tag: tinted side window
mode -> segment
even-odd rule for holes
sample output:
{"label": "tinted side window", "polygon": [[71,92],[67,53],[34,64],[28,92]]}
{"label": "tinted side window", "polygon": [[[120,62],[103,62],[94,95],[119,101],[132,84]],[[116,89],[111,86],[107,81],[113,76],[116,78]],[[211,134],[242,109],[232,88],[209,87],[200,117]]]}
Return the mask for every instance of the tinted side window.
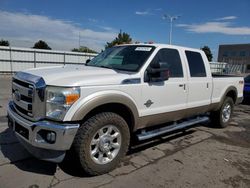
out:
{"label": "tinted side window", "polygon": [[201,54],[197,52],[187,51],[185,51],[185,55],[186,54],[189,66],[189,70],[190,70],[191,77],[206,77],[206,72],[203,60]]}
{"label": "tinted side window", "polygon": [[164,67],[168,67],[170,75],[170,77],[183,77],[183,73],[181,61],[179,53],[176,49],[162,49],[158,51],[158,52],[151,63],[151,65],[155,63],[164,63],[167,65]]}

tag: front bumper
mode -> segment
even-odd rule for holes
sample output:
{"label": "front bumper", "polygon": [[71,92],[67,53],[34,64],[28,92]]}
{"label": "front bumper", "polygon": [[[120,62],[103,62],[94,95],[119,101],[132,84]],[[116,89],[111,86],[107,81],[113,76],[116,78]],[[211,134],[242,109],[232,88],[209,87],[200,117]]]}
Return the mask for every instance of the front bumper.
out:
{"label": "front bumper", "polygon": [[[50,121],[42,120],[44,121],[33,122],[26,119],[19,115],[15,110],[11,100],[8,105],[8,110],[7,110],[9,121],[9,126],[15,133],[18,139],[31,154],[40,159],[55,162],[61,162],[65,155],[66,150],[69,150],[72,144],[77,131],[79,127],[79,124],[59,123]],[[46,139],[46,134],[54,132],[55,137],[52,142]]]}

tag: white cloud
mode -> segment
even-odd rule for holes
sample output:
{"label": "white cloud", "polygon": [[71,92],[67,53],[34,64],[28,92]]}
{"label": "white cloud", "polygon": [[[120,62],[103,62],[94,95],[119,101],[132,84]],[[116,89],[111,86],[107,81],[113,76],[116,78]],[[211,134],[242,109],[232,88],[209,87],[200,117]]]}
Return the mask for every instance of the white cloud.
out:
{"label": "white cloud", "polygon": [[188,31],[198,33],[219,33],[229,35],[250,35],[250,27],[236,27],[232,26],[232,24],[228,22],[205,22],[207,23],[197,24],[177,24],[176,26],[185,28]]}
{"label": "white cloud", "polygon": [[153,10],[157,11],[162,11],[164,9],[160,8],[157,8]]}
{"label": "white cloud", "polygon": [[135,14],[138,15],[142,16],[149,15],[150,15],[150,12],[148,11],[136,11]]}
{"label": "white cloud", "polygon": [[98,22],[98,20],[93,18],[89,18],[88,21],[96,23]]}
{"label": "white cloud", "polygon": [[227,17],[223,17],[215,19],[216,21],[220,21],[233,20],[238,18],[235,16],[225,16]]}
{"label": "white cloud", "polygon": [[160,8],[157,8],[153,9],[149,8],[143,11],[136,11],[135,14],[141,16],[150,16],[148,15],[153,16],[158,14],[164,9]]}
{"label": "white cloud", "polygon": [[108,31],[117,32],[114,28],[105,26],[99,26],[99,28],[104,29],[102,30]]}
{"label": "white cloud", "polygon": [[78,47],[79,35],[80,32],[81,45],[87,46],[95,50],[99,51],[103,48],[105,43],[114,39],[117,33],[107,28],[103,32],[99,31],[95,31],[87,28],[83,29],[76,23],[70,21],[64,20],[54,19],[44,16],[36,15],[21,13],[17,13],[4,11],[0,11],[0,36],[5,39],[10,40],[12,46],[32,47],[35,42],[41,39],[46,41],[53,49],[58,50],[69,50],[75,47]]}

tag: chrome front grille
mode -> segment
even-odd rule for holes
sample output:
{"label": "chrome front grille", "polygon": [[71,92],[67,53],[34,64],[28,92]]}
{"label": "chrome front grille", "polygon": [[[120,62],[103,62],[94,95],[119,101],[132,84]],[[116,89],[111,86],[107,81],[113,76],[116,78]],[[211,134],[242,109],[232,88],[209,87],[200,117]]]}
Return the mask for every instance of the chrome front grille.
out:
{"label": "chrome front grille", "polygon": [[14,102],[14,106],[17,112],[22,116],[30,120],[35,121],[44,118],[45,114],[45,104],[44,100],[45,84],[44,80],[40,77],[35,76],[27,73],[19,72],[13,77],[12,86],[12,97]]}
{"label": "chrome front grille", "polygon": [[30,117],[33,117],[33,105],[32,107],[33,100],[34,86],[30,83],[25,82],[17,79],[13,78],[12,87],[13,99],[15,106],[15,107],[18,112]]}

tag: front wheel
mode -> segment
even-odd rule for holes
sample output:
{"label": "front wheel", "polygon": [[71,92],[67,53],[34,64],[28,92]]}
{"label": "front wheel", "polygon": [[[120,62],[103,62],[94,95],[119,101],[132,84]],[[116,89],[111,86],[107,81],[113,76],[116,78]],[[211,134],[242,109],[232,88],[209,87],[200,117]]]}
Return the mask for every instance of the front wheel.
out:
{"label": "front wheel", "polygon": [[129,145],[130,137],[129,129],[127,124],[125,120],[120,116],[114,113],[110,112],[104,112],[96,115],[87,120],[79,129],[75,138],[74,143],[74,147],[82,167],[85,172],[91,175],[98,175],[109,172],[117,166],[126,153]]}
{"label": "front wheel", "polygon": [[226,97],[223,103],[218,111],[212,112],[211,111],[211,115],[212,125],[216,127],[223,128],[227,126],[231,118],[233,111],[234,107],[234,103],[232,98],[230,97]]}

